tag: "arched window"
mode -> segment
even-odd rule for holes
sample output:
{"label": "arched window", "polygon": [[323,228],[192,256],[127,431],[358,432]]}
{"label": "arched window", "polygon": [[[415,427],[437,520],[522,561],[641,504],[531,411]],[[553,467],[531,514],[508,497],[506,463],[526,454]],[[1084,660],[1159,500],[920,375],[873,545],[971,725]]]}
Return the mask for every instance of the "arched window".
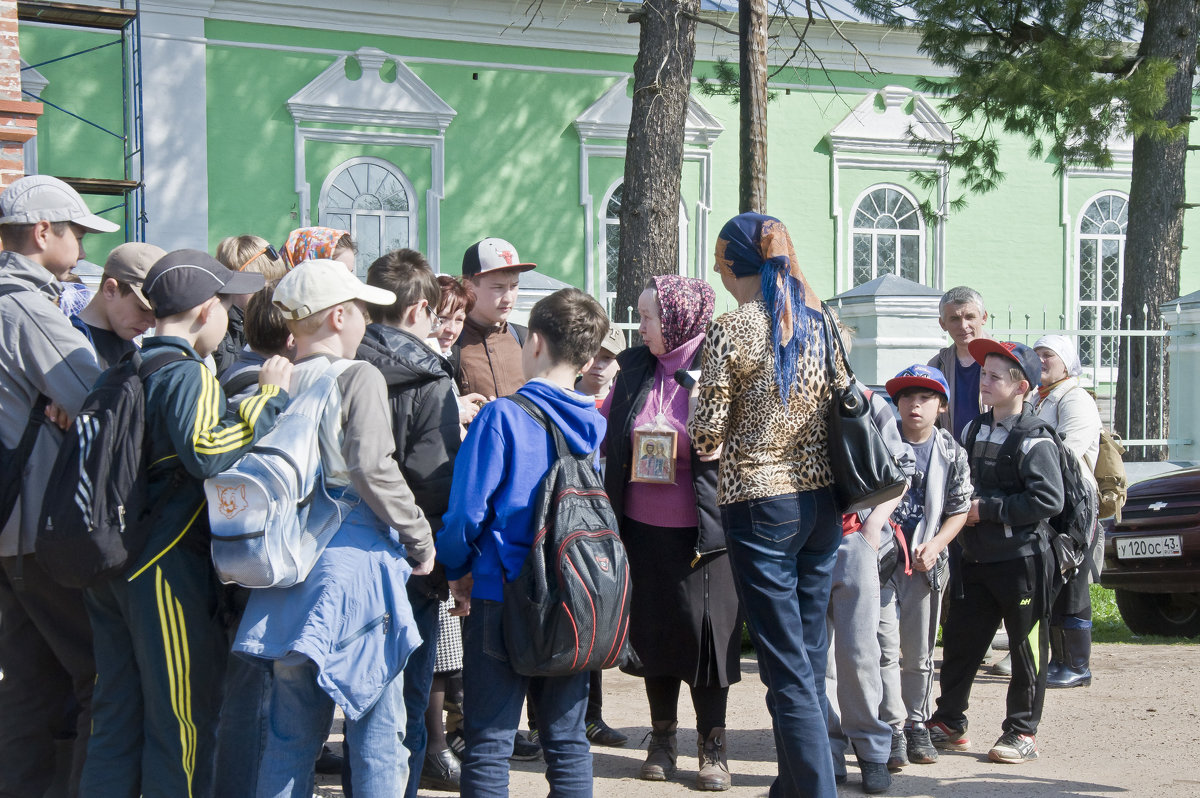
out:
{"label": "arched window", "polygon": [[[1128,199],[1120,193],[1106,193],[1092,199],[1080,217],[1078,238],[1079,284],[1078,330],[1099,332],[1119,329],[1125,241],[1128,218]],[[1117,337],[1102,338],[1080,335],[1080,355],[1083,366],[1115,368],[1118,360]],[[1099,363],[1095,357],[1098,344],[1100,348]]]}
{"label": "arched window", "polygon": [[378,158],[360,157],[345,162],[331,172],[322,189],[318,206],[320,225],[349,231],[358,248],[356,261],[358,275],[365,278],[367,268],[379,256],[395,249],[416,246],[417,217],[414,202],[414,189],[405,175],[391,163]]}
{"label": "arched window", "polygon": [[868,190],[858,201],[853,211],[852,242],[853,285],[860,285],[885,274],[895,274],[917,282],[924,282],[924,237],[923,222],[918,208],[911,195],[896,186],[877,186]]}
{"label": "arched window", "polygon": [[[604,269],[599,278],[601,282],[598,288],[600,298],[613,318],[618,276],[618,261],[621,233],[620,213],[623,195],[623,181],[619,181],[611,189],[604,205],[603,232],[602,241]],[[688,276],[688,255],[687,240],[688,221],[684,204],[681,199],[679,215],[679,255],[678,274]]]}

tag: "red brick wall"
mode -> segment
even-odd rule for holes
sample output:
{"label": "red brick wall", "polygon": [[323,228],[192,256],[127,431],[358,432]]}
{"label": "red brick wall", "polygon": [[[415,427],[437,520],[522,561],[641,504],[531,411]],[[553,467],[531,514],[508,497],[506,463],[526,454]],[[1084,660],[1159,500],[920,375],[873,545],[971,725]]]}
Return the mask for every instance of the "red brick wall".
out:
{"label": "red brick wall", "polygon": [[0,0],[0,190],[24,175],[23,143],[36,134],[36,119],[43,112],[41,103],[23,101],[21,93],[20,58],[16,0]]}

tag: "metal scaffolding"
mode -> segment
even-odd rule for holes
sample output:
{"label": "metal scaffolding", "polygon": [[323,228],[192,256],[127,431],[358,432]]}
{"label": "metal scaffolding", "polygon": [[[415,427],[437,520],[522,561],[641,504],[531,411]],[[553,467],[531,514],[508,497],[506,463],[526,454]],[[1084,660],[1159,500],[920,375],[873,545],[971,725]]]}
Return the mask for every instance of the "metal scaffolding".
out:
{"label": "metal scaffolding", "polygon": [[118,35],[114,41],[27,66],[22,69],[33,69],[114,46],[120,46],[122,54],[122,123],[120,131],[113,131],[81,115],[27,91],[22,92],[31,98],[122,141],[123,145],[123,179],[58,176],[82,194],[121,197],[119,202],[102,210],[124,209],[126,240],[144,241],[147,218],[145,209],[142,64],[140,18],[140,0],[122,0],[119,8],[113,8],[40,0],[17,0],[18,20],[114,32]]}

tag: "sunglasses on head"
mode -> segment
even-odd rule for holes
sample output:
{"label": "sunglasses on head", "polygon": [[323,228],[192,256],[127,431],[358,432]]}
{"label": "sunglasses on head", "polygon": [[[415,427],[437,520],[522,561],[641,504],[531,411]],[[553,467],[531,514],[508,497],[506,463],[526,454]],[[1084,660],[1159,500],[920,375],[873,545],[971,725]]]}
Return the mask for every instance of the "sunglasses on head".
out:
{"label": "sunglasses on head", "polygon": [[277,250],[272,245],[268,244],[251,255],[251,256],[245,259],[241,266],[238,267],[237,271],[242,271],[250,263],[265,253],[273,261],[279,260],[280,256]]}

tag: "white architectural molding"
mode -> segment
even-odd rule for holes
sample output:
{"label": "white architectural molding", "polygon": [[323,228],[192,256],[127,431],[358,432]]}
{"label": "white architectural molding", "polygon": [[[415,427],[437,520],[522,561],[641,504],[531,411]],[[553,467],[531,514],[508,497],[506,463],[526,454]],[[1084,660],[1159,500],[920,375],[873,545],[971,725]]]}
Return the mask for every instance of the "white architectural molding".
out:
{"label": "white architectural molding", "polygon": [[[589,160],[594,157],[626,158],[626,145],[590,144],[591,139],[626,140],[632,113],[632,101],[628,94],[629,76],[619,80],[575,120],[574,125],[580,137],[580,201],[585,213],[585,284],[588,291],[597,294],[599,285],[595,255],[597,248],[596,225],[603,227],[604,202],[598,212],[594,207],[590,182]],[[696,268],[701,277],[707,272],[707,224],[712,205],[711,191],[713,158],[711,147],[725,128],[693,97],[689,97],[685,134],[684,161],[699,162],[701,170],[700,196],[697,202],[692,227],[695,233]]]}
{"label": "white architectural molding", "polygon": [[[20,59],[20,68],[21,90],[24,97],[30,98],[34,101],[39,101],[49,82],[47,78],[27,63],[24,59]],[[38,174],[37,146],[37,136],[35,135],[24,142],[23,147],[24,171],[26,175]]]}
{"label": "white architectural molding", "polygon": [[[938,161],[936,155],[954,145],[953,131],[924,96],[905,87],[889,86],[880,91],[870,93],[828,133],[831,150],[831,211],[835,232],[835,290],[840,293],[853,287],[850,251],[852,240],[841,207],[841,169],[934,172],[938,177],[936,203],[939,219],[922,227],[932,233],[929,251],[930,262],[925,269],[927,281],[939,289],[943,286],[945,269],[945,225],[948,207],[949,170],[947,165]],[[914,144],[914,137],[929,144]]]}
{"label": "white architectural molding", "polygon": [[[352,56],[362,69],[362,75],[355,81],[346,76],[347,61],[351,56],[342,56],[316,78],[288,100],[287,107],[296,123],[319,122],[437,130],[443,134],[456,115],[455,111],[398,59],[376,48],[363,47]],[[389,61],[396,69],[395,79],[389,83],[382,77],[381,70]]]}
{"label": "white architectural molding", "polygon": [[[444,132],[457,113],[399,60],[375,48],[362,48],[351,56],[343,56],[292,97],[287,104],[295,123],[295,190],[298,195],[301,226],[311,225],[311,187],[307,180],[305,146],[307,141],[417,147],[430,149],[431,185],[425,196],[426,239],[424,249],[434,271],[440,271],[440,202],[444,199],[445,161]],[[391,133],[305,127],[304,122],[370,125],[375,127],[412,128],[438,131],[432,134],[404,132]],[[362,68],[362,76],[353,81],[345,76],[346,59],[353,56]],[[395,63],[396,79],[390,83],[382,79],[380,72],[387,61]]]}
{"label": "white architectural molding", "polygon": [[[209,205],[207,111],[207,49],[203,41],[204,21],[213,4],[210,0],[194,0],[190,2],[145,4],[141,6],[144,150],[145,163],[142,178],[145,185],[146,238],[168,250],[190,248],[209,250]],[[200,44],[192,41],[201,36]]]}

